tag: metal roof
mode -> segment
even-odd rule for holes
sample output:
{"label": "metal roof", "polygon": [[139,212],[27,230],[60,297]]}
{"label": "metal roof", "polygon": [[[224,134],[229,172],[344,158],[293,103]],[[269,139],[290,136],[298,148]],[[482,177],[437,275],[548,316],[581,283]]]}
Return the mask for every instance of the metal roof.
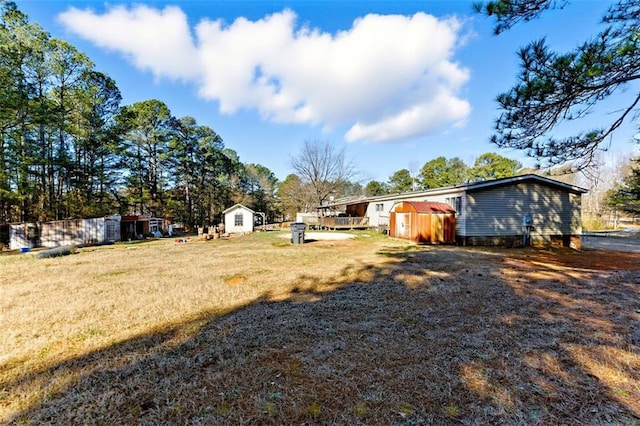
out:
{"label": "metal roof", "polygon": [[420,201],[403,201],[395,205],[402,203],[411,205],[417,213],[455,213],[455,209],[453,209],[450,205],[443,203],[438,202]]}
{"label": "metal roof", "polygon": [[579,193],[585,193],[589,190],[583,188],[543,176],[535,174],[526,174],[511,177],[478,182],[462,185],[466,191],[474,191],[482,189],[504,185],[514,184],[527,181],[537,181],[543,184],[564,189],[570,192]]}

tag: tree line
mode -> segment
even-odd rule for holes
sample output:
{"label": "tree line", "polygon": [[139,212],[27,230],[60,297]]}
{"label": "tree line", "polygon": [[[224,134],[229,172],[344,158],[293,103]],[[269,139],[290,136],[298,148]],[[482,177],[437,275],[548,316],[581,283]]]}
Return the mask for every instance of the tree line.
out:
{"label": "tree line", "polygon": [[411,191],[453,186],[473,182],[514,176],[518,174],[522,166],[518,161],[507,158],[492,152],[488,152],[476,158],[472,167],[468,165],[458,157],[448,158],[441,156],[428,161],[418,170],[401,169],[394,173],[387,182],[371,181],[366,185],[365,190],[366,195],[372,196]]}
{"label": "tree line", "polygon": [[284,215],[290,218],[294,217],[296,212],[315,211],[316,207],[337,200],[349,197],[374,196],[458,185],[473,182],[514,176],[532,170],[524,170],[519,162],[491,152],[483,154],[476,159],[472,167],[457,157],[448,159],[442,156],[428,161],[418,170],[401,169],[395,172],[384,182],[358,179],[359,174],[352,160],[346,158],[344,150],[338,149],[328,142],[315,141],[311,142],[307,141],[299,154],[291,159],[291,164],[296,173],[289,174],[278,187],[278,195]]}
{"label": "tree line", "polygon": [[37,24],[32,24],[13,2],[0,2],[0,176],[0,222],[53,220],[74,217],[90,217],[131,212],[162,217],[172,216],[188,225],[210,224],[219,218],[220,212],[234,202],[241,202],[272,217],[278,213],[274,201],[277,180],[272,172],[262,165],[242,163],[234,151],[225,147],[222,137],[209,127],[199,124],[191,117],[175,118],[166,103],[153,99],[122,106],[122,97],[115,81],[95,68],[90,59],[67,42],[53,38]]}

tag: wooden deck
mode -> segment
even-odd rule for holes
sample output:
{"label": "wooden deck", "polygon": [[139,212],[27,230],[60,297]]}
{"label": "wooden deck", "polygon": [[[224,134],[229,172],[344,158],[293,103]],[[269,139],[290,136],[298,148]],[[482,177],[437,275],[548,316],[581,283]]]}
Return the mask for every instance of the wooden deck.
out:
{"label": "wooden deck", "polygon": [[369,217],[319,217],[319,227],[322,229],[328,229],[332,230],[341,229],[369,229]]}

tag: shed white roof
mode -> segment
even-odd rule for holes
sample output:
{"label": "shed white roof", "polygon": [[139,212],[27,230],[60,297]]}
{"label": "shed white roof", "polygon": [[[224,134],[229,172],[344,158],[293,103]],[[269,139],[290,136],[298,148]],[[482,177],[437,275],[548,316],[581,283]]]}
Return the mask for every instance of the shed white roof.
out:
{"label": "shed white roof", "polygon": [[226,214],[231,211],[238,209],[243,209],[252,213],[256,213],[254,211],[241,204],[238,203],[228,208],[221,213]]}

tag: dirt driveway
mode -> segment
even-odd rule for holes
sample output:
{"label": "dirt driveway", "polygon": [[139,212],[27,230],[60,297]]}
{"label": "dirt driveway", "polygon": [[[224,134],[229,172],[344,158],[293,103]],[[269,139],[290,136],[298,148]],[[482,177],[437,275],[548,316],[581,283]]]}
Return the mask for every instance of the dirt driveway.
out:
{"label": "dirt driveway", "polygon": [[631,236],[613,235],[582,235],[582,247],[589,249],[597,249],[635,253],[640,253],[640,238],[635,235]]}

